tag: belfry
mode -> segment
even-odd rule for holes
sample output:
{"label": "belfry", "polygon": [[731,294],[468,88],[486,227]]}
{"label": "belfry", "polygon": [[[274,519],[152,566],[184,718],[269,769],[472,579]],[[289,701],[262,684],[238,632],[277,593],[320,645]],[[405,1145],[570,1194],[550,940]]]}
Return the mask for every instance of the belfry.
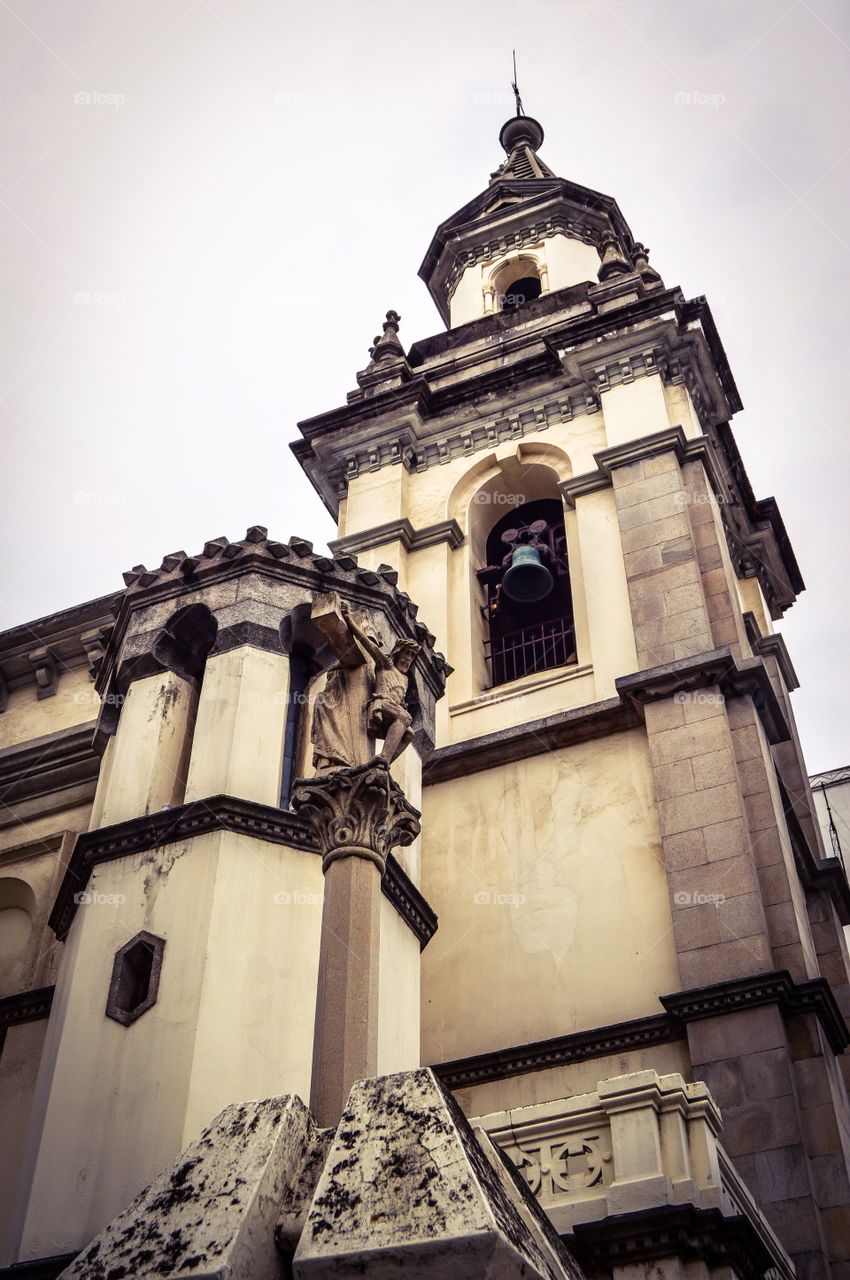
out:
{"label": "belfry", "polygon": [[743,406],[707,302],[667,286],[612,198],[557,176],[541,157],[544,129],[518,106],[498,135],[504,156],[482,191],[437,228],[419,271],[446,328],[411,344],[391,309],[344,404],[301,422],[293,454],[338,527],[327,554],[299,536],[279,542],[261,525],[125,572],[123,590],[0,634],[0,931],[0,1073],[4,1155],[0,1276],[100,1280],[156,1276],[315,1280],[356,1276],[573,1280],[846,1280],[850,1273],[850,970],[843,926],[850,921],[850,889],[842,863],[822,843],[790,700],[797,678],[776,624],[804,586],[776,501],[754,497],[730,423]]}

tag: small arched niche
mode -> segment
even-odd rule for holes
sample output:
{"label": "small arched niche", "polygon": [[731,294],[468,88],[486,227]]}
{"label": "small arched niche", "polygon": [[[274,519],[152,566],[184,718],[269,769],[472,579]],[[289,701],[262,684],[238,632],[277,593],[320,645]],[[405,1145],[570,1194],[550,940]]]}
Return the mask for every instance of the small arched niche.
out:
{"label": "small arched niche", "polygon": [[36,904],[35,894],[29,884],[19,878],[3,876],[0,880],[0,996],[15,994],[20,990],[28,959]]}
{"label": "small arched niche", "polygon": [[207,658],[216,640],[218,624],[210,609],[202,603],[198,602],[177,610],[161,631],[154,644],[154,657],[168,669],[183,678],[201,682]]}
{"label": "small arched niche", "polygon": [[481,599],[482,632],[481,647],[486,687],[496,687],[546,670],[570,665],[576,662],[574,614],[562,501],[558,488],[558,476],[548,465],[517,463],[483,485],[473,497],[470,518],[470,539]]}

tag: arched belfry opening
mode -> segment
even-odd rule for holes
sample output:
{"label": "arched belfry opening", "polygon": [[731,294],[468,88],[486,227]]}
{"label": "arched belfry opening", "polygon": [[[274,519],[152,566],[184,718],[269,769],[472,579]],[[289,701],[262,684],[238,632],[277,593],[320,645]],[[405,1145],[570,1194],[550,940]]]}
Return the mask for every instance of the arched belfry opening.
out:
{"label": "arched belfry opening", "polygon": [[490,686],[497,686],[542,671],[576,662],[575,634],[563,510],[559,498],[540,498],[511,509],[494,524],[486,539],[486,565],[476,575],[488,594],[484,610],[487,626],[485,647]]}
{"label": "arched belfry opening", "polygon": [[506,312],[516,311],[525,304],[541,296],[544,287],[541,270],[537,262],[531,257],[523,256],[507,262],[495,274],[493,279],[495,310]]}

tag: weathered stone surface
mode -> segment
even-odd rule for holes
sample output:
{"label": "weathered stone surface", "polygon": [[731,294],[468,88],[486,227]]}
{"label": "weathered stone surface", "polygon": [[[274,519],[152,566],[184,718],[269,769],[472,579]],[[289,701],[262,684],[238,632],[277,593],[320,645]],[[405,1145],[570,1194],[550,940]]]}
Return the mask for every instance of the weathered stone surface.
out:
{"label": "weathered stone surface", "polygon": [[369,1275],[370,1280],[386,1280],[399,1274],[467,1280],[545,1277],[549,1280],[579,1280],[581,1272],[542,1214],[521,1178],[486,1139],[487,1153],[455,1103],[428,1068],[360,1082],[353,1089],[339,1125],[292,1266],[296,1280]]}
{"label": "weathered stone surface", "polygon": [[162,1174],[62,1272],[62,1280],[123,1280],[151,1278],[188,1277],[199,1280],[280,1280],[280,1260],[274,1242],[274,1227],[285,1192],[297,1183],[319,1135],[304,1104],[296,1096],[285,1096],[226,1107],[198,1139],[187,1147],[171,1168]]}

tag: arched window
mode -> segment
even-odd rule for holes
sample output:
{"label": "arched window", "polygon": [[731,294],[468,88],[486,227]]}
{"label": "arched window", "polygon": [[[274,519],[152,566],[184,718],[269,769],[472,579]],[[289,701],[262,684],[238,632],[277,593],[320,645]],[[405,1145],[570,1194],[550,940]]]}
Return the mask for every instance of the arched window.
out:
{"label": "arched window", "polygon": [[485,644],[491,687],[542,671],[576,662],[574,623],[562,505],[558,498],[541,498],[516,507],[501,517],[491,529],[486,542],[486,566],[477,573],[488,594],[484,609],[489,631]]}
{"label": "arched window", "polygon": [[508,262],[496,272],[494,279],[496,309],[505,312],[514,311],[525,304],[539,297],[543,289],[541,273],[537,263],[530,257],[519,257]]}

